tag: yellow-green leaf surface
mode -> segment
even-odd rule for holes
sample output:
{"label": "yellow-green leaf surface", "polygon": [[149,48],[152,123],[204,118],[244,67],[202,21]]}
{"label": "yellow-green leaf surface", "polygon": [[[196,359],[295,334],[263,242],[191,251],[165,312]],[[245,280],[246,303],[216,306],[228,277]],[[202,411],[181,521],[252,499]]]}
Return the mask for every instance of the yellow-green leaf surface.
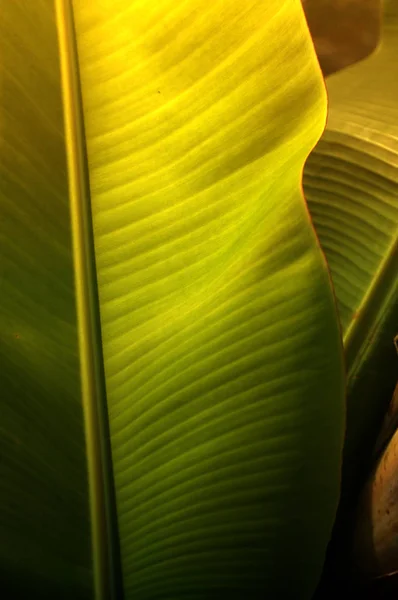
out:
{"label": "yellow-green leaf surface", "polygon": [[[0,513],[1,536],[13,550],[11,561],[15,574],[31,571],[32,591],[41,598],[37,555],[41,551],[40,573],[59,582],[61,592],[81,575],[80,597],[90,597],[90,567],[94,561],[94,594],[99,598],[118,598],[114,516],[117,520],[124,597],[131,600],[237,598],[309,598],[319,576],[338,501],[344,417],[342,354],[336,310],[326,265],[310,222],[301,190],[301,174],[305,159],[323,131],[326,108],[324,87],[299,0],[236,1],[59,1],[55,3],[26,1],[5,3],[1,24],[2,79],[13,83],[0,99],[2,130],[1,161],[1,266],[9,265],[2,280],[1,333],[3,441],[17,432],[19,420],[27,419],[34,434],[21,431],[21,447],[16,455],[8,442],[1,465],[2,506],[15,506],[10,518]],[[92,562],[88,553],[87,484],[90,490]],[[52,503],[36,478],[62,497],[62,504]],[[61,83],[52,43],[58,34]],[[9,553],[1,544],[1,565],[10,564]],[[107,444],[110,440],[112,465],[108,463]],[[36,529],[44,530],[39,548]],[[67,458],[77,471],[67,471]]]}
{"label": "yellow-green leaf surface", "polygon": [[383,25],[381,43],[373,55],[362,62],[327,79],[329,110],[327,127],[319,143],[307,162],[304,174],[304,189],[314,224],[327,258],[335,288],[343,332],[347,367],[348,393],[347,438],[345,456],[347,483],[351,483],[359,462],[371,453],[375,435],[385,403],[391,396],[396,379],[396,361],[393,339],[398,329],[398,56],[398,3],[394,0],[384,2]]}

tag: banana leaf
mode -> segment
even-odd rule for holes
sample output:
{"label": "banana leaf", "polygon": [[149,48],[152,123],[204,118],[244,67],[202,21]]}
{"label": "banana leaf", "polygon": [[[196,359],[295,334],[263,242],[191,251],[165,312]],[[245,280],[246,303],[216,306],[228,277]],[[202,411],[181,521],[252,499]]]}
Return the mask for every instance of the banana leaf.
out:
{"label": "banana leaf", "polygon": [[303,180],[304,189],[313,221],[329,265],[336,294],[343,335],[347,375],[347,430],[344,454],[343,493],[348,497],[356,492],[370,461],[376,436],[387,404],[392,395],[396,380],[396,356],[393,339],[398,330],[398,38],[398,3],[394,0],[386,0],[383,5],[381,38],[377,49],[369,58],[326,79],[329,106],[327,126],[320,141],[306,163]]}
{"label": "banana leaf", "polygon": [[325,89],[299,0],[241,2],[89,0],[16,0],[3,3],[0,15],[0,415],[0,581],[6,598],[132,599],[229,598],[309,598],[318,580],[338,503],[344,422],[343,352],[330,277],[301,190],[303,164],[322,133],[326,114]]}

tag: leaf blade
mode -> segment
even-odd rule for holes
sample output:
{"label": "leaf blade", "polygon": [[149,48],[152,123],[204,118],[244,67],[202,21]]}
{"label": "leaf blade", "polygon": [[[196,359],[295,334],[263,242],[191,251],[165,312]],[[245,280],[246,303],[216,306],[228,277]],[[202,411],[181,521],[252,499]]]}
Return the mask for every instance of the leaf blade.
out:
{"label": "leaf blade", "polygon": [[[294,540],[304,532],[304,515],[295,522],[290,492],[300,498],[302,510],[320,515],[316,526],[323,530],[312,561],[320,567],[338,496],[342,421],[343,380],[339,336],[328,277],[300,192],[300,174],[305,157],[320,132],[325,108],[323,90],[300,4],[251,3],[247,11],[234,4],[223,6],[226,26],[219,28],[219,5],[196,2],[186,6],[114,3],[95,8],[74,3],[86,125],[105,365],[126,596],[152,597],[160,593],[199,596],[223,586],[233,593],[253,593],[256,587],[286,592],[281,559],[296,562],[291,576],[303,598],[312,591],[316,578],[304,557],[296,558]],[[247,490],[228,496],[232,511],[227,510],[225,495],[244,480],[249,458],[257,465]],[[286,443],[282,432],[294,415],[299,421],[289,429],[286,462],[280,461],[271,439]],[[308,490],[330,489],[324,512],[310,502]],[[300,424],[308,431],[318,419],[324,427],[314,443],[300,431]],[[278,51],[288,66],[285,86],[277,73]],[[300,360],[291,347],[298,337],[290,329],[296,328],[304,341]],[[331,473],[323,478],[315,449],[330,463]],[[306,475],[302,456],[311,457],[317,481]],[[283,47],[275,41],[287,26],[293,43]],[[289,91],[302,106],[301,122],[295,118]],[[284,372],[288,374],[281,417],[278,410]],[[327,377],[328,387],[320,407],[315,399]],[[255,549],[246,562],[243,552],[245,541]],[[225,477],[207,473],[210,460]],[[303,61],[300,74],[293,59],[296,51]],[[321,353],[311,352],[311,345],[320,339]],[[312,397],[308,412],[302,407],[305,395]],[[279,509],[270,489],[278,490]],[[229,565],[245,565],[232,573]],[[316,363],[309,369],[303,357]],[[262,515],[261,506],[267,506],[268,516]],[[308,389],[300,368],[308,375]],[[318,544],[314,530],[310,540]],[[260,85],[267,76],[268,87]]]}
{"label": "leaf blade", "polygon": [[0,550],[0,576],[4,595],[13,598],[70,598],[85,600],[92,597],[89,517],[86,504],[88,492],[83,420],[79,398],[80,388],[67,189],[55,20],[52,3],[40,0],[34,3],[12,2],[2,6],[0,21],[0,279],[1,293],[0,328],[0,393],[1,415],[0,450],[0,535],[3,541]]}
{"label": "leaf blade", "polygon": [[396,125],[396,38],[395,34],[396,10],[392,2],[384,4],[383,29],[380,46],[369,58],[328,79],[329,111],[328,124],[323,137],[307,162],[304,174],[304,188],[315,226],[329,263],[337,297],[343,330],[347,369],[347,432],[345,462],[347,489],[359,479],[375,440],[385,406],[393,390],[395,363],[393,340],[396,331],[398,291],[397,277],[398,267],[398,204],[397,147],[398,131]]}

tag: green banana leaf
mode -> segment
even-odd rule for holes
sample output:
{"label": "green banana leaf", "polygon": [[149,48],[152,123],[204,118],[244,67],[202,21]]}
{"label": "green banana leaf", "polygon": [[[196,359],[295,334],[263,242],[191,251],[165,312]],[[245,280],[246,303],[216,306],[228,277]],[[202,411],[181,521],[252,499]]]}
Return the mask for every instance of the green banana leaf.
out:
{"label": "green banana leaf", "polygon": [[393,340],[398,330],[398,38],[398,3],[394,0],[387,0],[383,5],[381,41],[375,52],[367,59],[326,79],[329,104],[327,127],[319,143],[307,161],[303,179],[304,190],[315,227],[329,264],[336,294],[344,341],[347,373],[347,432],[344,455],[343,491],[349,495],[355,490],[369,464],[376,435],[387,403],[391,397],[396,381],[396,358]]}
{"label": "green banana leaf", "polygon": [[165,0],[47,1],[14,0],[2,4],[0,19],[0,362],[0,457],[0,581],[9,598],[135,599],[218,598],[226,593],[231,598],[309,598],[318,580],[338,501],[344,421],[343,352],[330,277],[303,198],[300,180],[304,163],[325,124],[326,100],[322,79],[299,0],[236,2],[196,0],[181,4]]}

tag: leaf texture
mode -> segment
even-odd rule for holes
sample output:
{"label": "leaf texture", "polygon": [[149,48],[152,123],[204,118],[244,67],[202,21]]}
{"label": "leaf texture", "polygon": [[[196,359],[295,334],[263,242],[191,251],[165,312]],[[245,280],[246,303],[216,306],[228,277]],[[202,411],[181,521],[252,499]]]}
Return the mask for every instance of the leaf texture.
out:
{"label": "leaf texture", "polygon": [[[0,8],[0,483],[0,584],[8,598],[135,599],[218,598],[226,593],[231,598],[310,598],[319,576],[338,501],[344,420],[342,350],[330,278],[301,191],[303,162],[321,134],[326,113],[325,91],[299,0],[234,2],[119,0],[87,1],[12,0]],[[120,539],[124,592],[117,588],[117,535]],[[116,488],[117,527],[113,519],[112,486]],[[68,20],[73,7],[74,30]],[[106,452],[110,440],[112,464]]]}
{"label": "leaf texture", "polygon": [[393,339],[398,327],[398,110],[397,102],[398,84],[397,2],[391,1],[384,4],[382,41],[375,53],[368,59],[327,79],[329,113],[327,127],[319,143],[307,161],[304,173],[304,189],[315,227],[329,264],[337,298],[344,339],[347,369],[348,416],[345,461],[347,485],[351,485],[353,476],[359,475],[358,462],[365,461],[372,450],[372,443],[384,409],[382,399],[391,397],[396,378],[395,357]]}
{"label": "leaf texture", "polygon": [[118,1],[73,2],[85,125],[107,393],[125,593],[127,598],[211,598],[225,592],[232,597],[310,597],[319,575],[338,500],[343,422],[343,378],[340,339],[329,276],[301,194],[300,179],[304,161],[320,134],[325,118],[325,93],[299,1],[234,3],[196,1],[187,3]]}

